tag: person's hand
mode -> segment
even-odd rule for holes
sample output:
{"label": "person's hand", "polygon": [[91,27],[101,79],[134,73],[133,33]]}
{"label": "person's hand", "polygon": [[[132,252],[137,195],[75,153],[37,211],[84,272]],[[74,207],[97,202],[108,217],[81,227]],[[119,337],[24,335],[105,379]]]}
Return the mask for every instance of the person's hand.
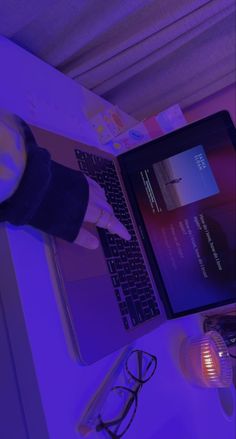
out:
{"label": "person's hand", "polygon": [[[112,208],[110,204],[106,201],[105,191],[95,181],[88,177],[86,177],[89,184],[89,197],[88,206],[85,214],[84,221],[106,229],[110,232],[118,235],[122,238],[127,240],[131,239],[131,237],[127,230],[119,220],[115,216]],[[99,240],[93,234],[88,231],[82,226],[78,235],[74,243],[80,245],[89,249],[96,249],[99,245]]]}

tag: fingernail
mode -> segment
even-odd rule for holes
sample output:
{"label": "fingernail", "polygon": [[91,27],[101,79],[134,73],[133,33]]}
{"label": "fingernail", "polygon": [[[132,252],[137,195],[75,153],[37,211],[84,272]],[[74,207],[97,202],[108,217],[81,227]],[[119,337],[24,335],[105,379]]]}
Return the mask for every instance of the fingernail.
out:
{"label": "fingernail", "polygon": [[126,235],[125,239],[127,240],[131,240],[131,236],[127,230],[126,231],[125,235]]}

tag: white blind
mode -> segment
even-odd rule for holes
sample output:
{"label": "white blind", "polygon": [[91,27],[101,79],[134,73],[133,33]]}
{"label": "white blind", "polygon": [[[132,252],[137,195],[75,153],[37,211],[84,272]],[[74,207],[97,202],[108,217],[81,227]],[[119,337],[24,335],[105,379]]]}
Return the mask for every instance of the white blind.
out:
{"label": "white blind", "polygon": [[236,81],[236,52],[235,48],[236,32],[235,0],[111,0],[30,0],[0,0],[0,32],[73,78],[81,84],[106,98],[137,118],[143,118],[178,102],[184,108]]}

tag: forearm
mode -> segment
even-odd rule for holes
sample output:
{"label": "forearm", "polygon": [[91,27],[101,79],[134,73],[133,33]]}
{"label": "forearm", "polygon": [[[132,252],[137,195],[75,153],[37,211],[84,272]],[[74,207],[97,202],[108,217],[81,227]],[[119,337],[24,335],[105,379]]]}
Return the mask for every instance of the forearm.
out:
{"label": "forearm", "polygon": [[4,201],[0,205],[0,221],[7,221],[16,225],[22,225],[29,224],[43,231],[62,238],[71,242],[73,242],[77,236],[83,220],[87,206],[88,200],[88,184],[86,178],[82,173],[60,165],[51,160],[49,152],[42,148],[38,147],[30,129],[23,121],[17,122],[21,124],[20,132],[23,140],[24,148],[20,148],[22,153],[21,158],[22,163],[18,170],[17,184],[12,186],[13,191],[7,193],[11,195],[6,198],[6,187],[3,180],[0,181],[5,195]]}

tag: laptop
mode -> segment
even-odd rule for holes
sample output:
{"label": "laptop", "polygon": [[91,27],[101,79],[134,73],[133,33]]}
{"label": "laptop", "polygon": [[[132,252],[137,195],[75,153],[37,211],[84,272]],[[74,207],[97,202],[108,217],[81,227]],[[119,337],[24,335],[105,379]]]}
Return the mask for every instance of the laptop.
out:
{"label": "laptop", "polygon": [[95,250],[88,250],[55,238],[51,244],[61,298],[75,349],[81,363],[90,364],[153,330],[167,320],[233,303],[236,299],[236,278],[235,274],[236,238],[235,234],[236,214],[235,200],[236,196],[236,157],[235,152],[236,136],[235,128],[228,112],[222,111],[186,126],[116,157],[102,151],[38,129],[33,130],[39,144],[51,152],[52,158],[65,165],[81,171],[97,181],[103,188],[116,216],[127,228],[132,238],[129,242],[106,230],[90,225],[86,227],[100,238],[100,247]]}

